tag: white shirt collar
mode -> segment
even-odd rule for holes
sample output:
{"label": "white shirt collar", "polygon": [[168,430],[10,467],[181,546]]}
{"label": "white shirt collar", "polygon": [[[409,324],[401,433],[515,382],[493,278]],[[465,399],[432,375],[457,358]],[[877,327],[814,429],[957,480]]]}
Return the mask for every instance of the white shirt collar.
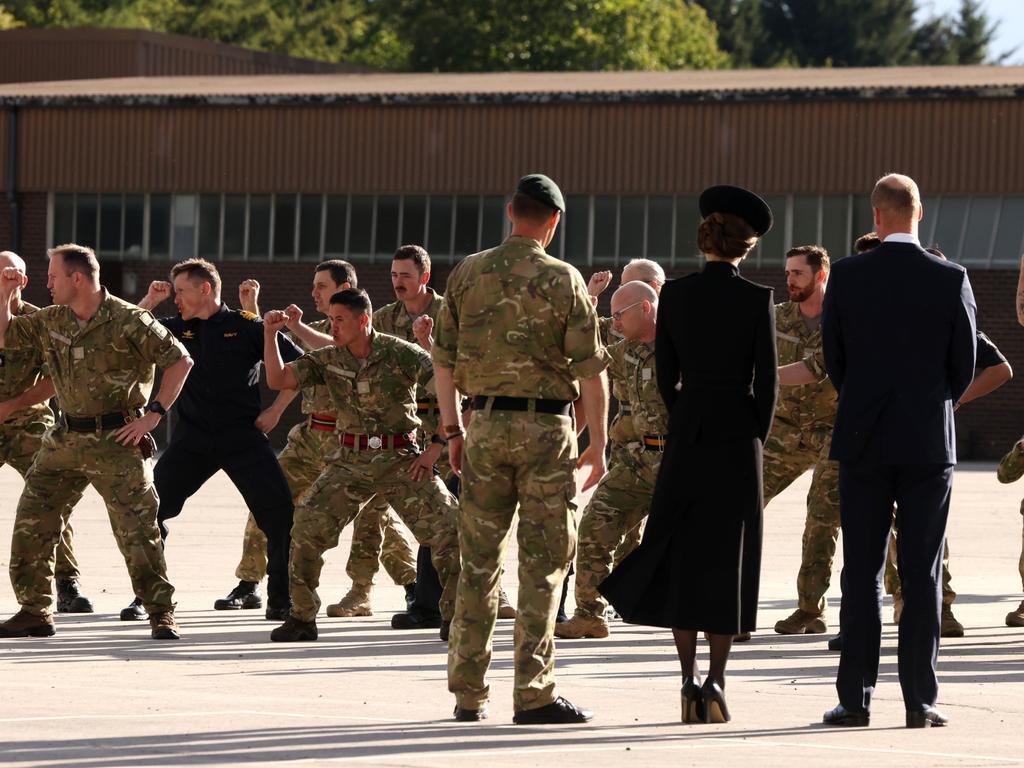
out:
{"label": "white shirt collar", "polygon": [[909,233],[893,233],[886,237],[883,242],[893,242],[914,244],[920,247],[920,241],[916,235]]}

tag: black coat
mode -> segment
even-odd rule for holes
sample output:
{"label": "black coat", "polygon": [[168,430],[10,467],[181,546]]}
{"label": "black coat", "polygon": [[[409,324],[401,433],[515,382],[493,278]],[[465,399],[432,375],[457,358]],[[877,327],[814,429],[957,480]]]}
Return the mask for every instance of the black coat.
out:
{"label": "black coat", "polygon": [[666,284],[659,300],[656,351],[658,385],[669,411],[669,434],[642,543],[599,588],[625,620],[636,623],[728,634],[755,629],[760,567],[762,522],[762,446],[770,429],[777,392],[777,368],[772,290],[739,277],[739,270],[724,262],[708,262],[703,271]]}

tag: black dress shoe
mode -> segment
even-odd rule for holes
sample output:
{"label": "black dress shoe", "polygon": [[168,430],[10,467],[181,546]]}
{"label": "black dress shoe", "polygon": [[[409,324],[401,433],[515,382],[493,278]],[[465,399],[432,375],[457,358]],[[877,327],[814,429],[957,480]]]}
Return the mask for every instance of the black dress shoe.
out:
{"label": "black dress shoe", "polygon": [[316,641],[318,637],[318,630],[315,621],[305,622],[289,616],[281,626],[274,629],[271,633],[271,640],[275,642],[309,642]]}
{"label": "black dress shoe", "polygon": [[829,640],[827,646],[829,651],[841,652],[843,648],[843,638],[842,634],[839,634]]}
{"label": "black dress shoe", "polygon": [[686,723],[695,723],[704,722],[704,705],[700,686],[693,676],[685,678],[681,690],[681,703],[682,711],[681,722]]}
{"label": "black dress shoe", "polygon": [[454,719],[459,722],[474,722],[483,720],[488,718],[489,714],[485,705],[475,709],[462,708],[456,704],[454,711]]}
{"label": "black dress shoe", "polygon": [[58,613],[94,613],[94,608],[89,598],[82,594],[78,582],[74,580],[57,581],[57,599],[56,604]]}
{"label": "black dress shoe", "polygon": [[593,717],[593,711],[578,708],[563,697],[559,697],[553,702],[540,708],[518,711],[514,714],[513,723],[523,725],[554,724],[577,724],[590,721]]}
{"label": "black dress shoe", "polygon": [[934,707],[926,706],[923,711],[908,711],[906,714],[906,728],[914,728],[942,727],[948,724],[948,718]]}
{"label": "black dress shoe", "polygon": [[220,610],[260,609],[263,605],[258,583],[242,580],[225,598],[215,599],[214,610]]}
{"label": "black dress shoe", "polygon": [[705,680],[700,692],[703,703],[704,724],[729,722],[731,719],[722,688],[710,677]]}
{"label": "black dress shoe", "polygon": [[393,615],[391,621],[392,628],[398,630],[427,629],[439,629],[442,625],[442,621],[439,615],[435,616],[426,616],[417,611],[406,611],[408,612],[398,613]]}
{"label": "black dress shoe", "polygon": [[121,610],[119,615],[121,621],[137,621],[146,620],[148,616],[140,598],[136,598],[130,605]]}
{"label": "black dress shoe", "polygon": [[833,709],[825,713],[823,717],[823,724],[833,726],[864,727],[869,725],[870,717],[869,712],[860,712],[847,710],[844,706],[840,704]]}

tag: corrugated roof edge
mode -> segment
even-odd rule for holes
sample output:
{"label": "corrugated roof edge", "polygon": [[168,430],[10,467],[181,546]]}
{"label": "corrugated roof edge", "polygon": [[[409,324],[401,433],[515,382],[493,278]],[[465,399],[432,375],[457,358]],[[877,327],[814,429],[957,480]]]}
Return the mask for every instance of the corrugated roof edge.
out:
{"label": "corrugated roof edge", "polygon": [[964,85],[913,87],[835,87],[679,90],[649,91],[612,90],[600,91],[457,93],[362,93],[266,94],[111,94],[77,95],[0,95],[0,107],[87,107],[132,106],[155,107],[196,106],[334,106],[357,105],[406,106],[592,103],[646,103],[814,101],[972,99],[1014,99],[1024,97],[1024,84],[1018,85]]}

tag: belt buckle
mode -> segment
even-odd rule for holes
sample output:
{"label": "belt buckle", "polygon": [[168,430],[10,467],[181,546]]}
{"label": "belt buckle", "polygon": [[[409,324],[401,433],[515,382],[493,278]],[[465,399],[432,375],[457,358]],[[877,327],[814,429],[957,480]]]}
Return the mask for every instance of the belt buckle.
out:
{"label": "belt buckle", "polygon": [[381,437],[377,435],[373,435],[368,439],[367,443],[368,447],[372,449],[377,450],[381,449],[383,442]]}

